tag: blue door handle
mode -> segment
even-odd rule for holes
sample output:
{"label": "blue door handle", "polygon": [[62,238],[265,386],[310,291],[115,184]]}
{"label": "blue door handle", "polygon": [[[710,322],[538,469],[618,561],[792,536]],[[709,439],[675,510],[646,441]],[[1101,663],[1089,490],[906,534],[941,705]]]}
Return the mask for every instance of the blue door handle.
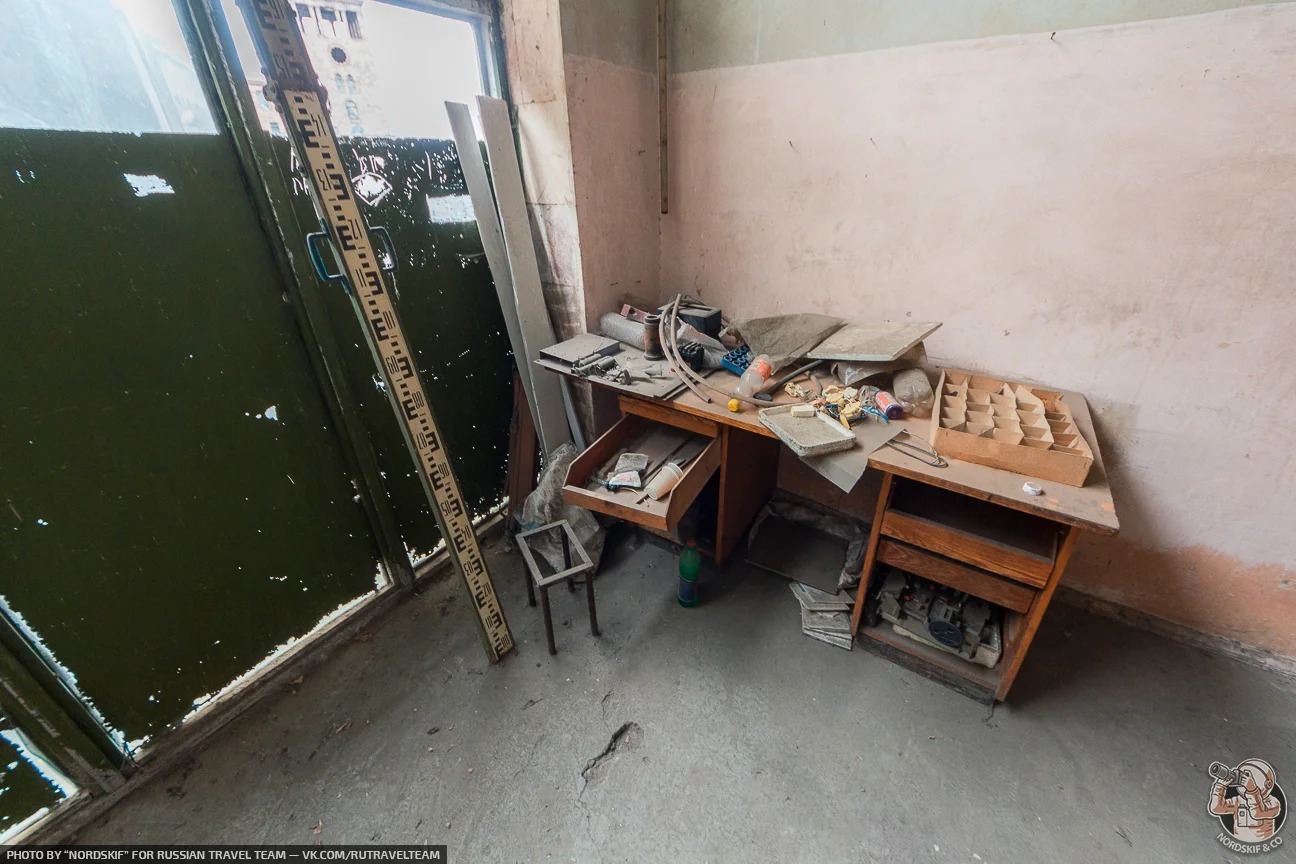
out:
{"label": "blue door handle", "polygon": [[[346,273],[330,273],[326,265],[323,249],[331,242],[327,233],[322,231],[306,234],[307,252],[314,269],[321,280],[331,284],[340,284],[349,294],[349,286]],[[385,227],[376,226],[369,229],[371,235],[377,238],[381,244],[379,265],[382,272],[392,273],[396,272],[398,259],[389,233]]]}

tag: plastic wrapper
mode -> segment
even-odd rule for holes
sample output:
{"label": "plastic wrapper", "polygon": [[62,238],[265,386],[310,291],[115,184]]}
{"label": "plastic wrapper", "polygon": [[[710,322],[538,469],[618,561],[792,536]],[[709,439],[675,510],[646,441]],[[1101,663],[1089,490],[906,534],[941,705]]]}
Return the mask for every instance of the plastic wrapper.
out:
{"label": "plastic wrapper", "polygon": [[[517,519],[523,531],[561,520],[567,520],[597,571],[605,539],[605,531],[590,511],[563,502],[562,487],[571,464],[578,454],[574,445],[567,443],[556,449],[543,469],[537,487],[527,498]],[[563,555],[560,540],[549,533],[528,540],[532,549],[542,556],[555,571],[564,569]]]}

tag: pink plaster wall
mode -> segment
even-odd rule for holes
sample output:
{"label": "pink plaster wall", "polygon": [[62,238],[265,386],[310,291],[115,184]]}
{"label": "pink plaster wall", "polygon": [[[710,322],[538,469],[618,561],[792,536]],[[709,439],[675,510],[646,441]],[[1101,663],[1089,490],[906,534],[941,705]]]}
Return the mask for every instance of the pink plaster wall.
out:
{"label": "pink plaster wall", "polygon": [[585,320],[581,252],[573,174],[573,151],[562,44],[560,0],[507,0],[500,9],[508,80],[524,187],[545,298],[557,336],[565,339],[582,331]]}
{"label": "pink plaster wall", "polygon": [[672,77],[671,214],[662,220],[660,281],[749,316],[805,309],[856,318],[944,320],[927,349],[935,361],[1029,378],[1084,392],[1092,402],[1124,529],[1120,537],[1082,542],[1068,578],[1072,587],[1162,618],[1287,656],[1296,655],[1296,575],[1291,563],[1296,510],[1296,303],[1292,300],[1296,262],[1296,5],[1281,5],[1129,25],[907,48],[681,74]]}
{"label": "pink plaster wall", "polygon": [[657,98],[657,76],[600,59],[571,54],[565,56],[568,109],[571,127],[573,176],[580,233],[586,324],[594,332],[600,316],[619,307],[619,299],[626,293],[656,300],[659,290],[659,198]]}

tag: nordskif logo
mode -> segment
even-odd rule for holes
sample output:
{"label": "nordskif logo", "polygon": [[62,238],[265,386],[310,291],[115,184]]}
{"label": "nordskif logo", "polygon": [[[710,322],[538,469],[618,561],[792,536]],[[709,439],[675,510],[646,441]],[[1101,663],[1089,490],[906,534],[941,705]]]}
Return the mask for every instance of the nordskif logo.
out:
{"label": "nordskif logo", "polygon": [[1282,838],[1277,835],[1286,820],[1287,810],[1285,797],[1276,780],[1276,773],[1268,763],[1259,759],[1247,759],[1234,768],[1213,761],[1207,772],[1214,780],[1207,811],[1218,818],[1223,829],[1217,838],[1221,844],[1234,851],[1249,854],[1272,851],[1282,845]]}

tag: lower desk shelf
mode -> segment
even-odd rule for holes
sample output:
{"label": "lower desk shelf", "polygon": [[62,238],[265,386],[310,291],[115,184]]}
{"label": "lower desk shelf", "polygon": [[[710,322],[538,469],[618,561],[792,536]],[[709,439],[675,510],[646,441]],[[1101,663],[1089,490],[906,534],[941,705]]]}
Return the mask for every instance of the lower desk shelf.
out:
{"label": "lower desk shelf", "polygon": [[927,677],[943,682],[978,700],[988,704],[994,701],[1003,679],[1003,673],[1010,650],[1007,641],[1008,613],[1004,615],[1004,653],[993,669],[972,663],[915,640],[899,635],[893,630],[890,622],[884,621],[877,625],[862,625],[857,635],[857,643],[862,647]]}
{"label": "lower desk shelf", "polygon": [[1003,650],[998,664],[991,670],[895,633],[887,621],[869,625],[867,617],[858,621],[857,635],[860,646],[986,703],[1006,698],[1065,566],[1078,531],[1043,517],[1019,513],[991,503],[887,474],[885,478],[866,555],[862,587],[856,603],[872,604],[871,593],[878,588],[878,565],[890,565],[937,584],[984,599],[1001,609]]}

